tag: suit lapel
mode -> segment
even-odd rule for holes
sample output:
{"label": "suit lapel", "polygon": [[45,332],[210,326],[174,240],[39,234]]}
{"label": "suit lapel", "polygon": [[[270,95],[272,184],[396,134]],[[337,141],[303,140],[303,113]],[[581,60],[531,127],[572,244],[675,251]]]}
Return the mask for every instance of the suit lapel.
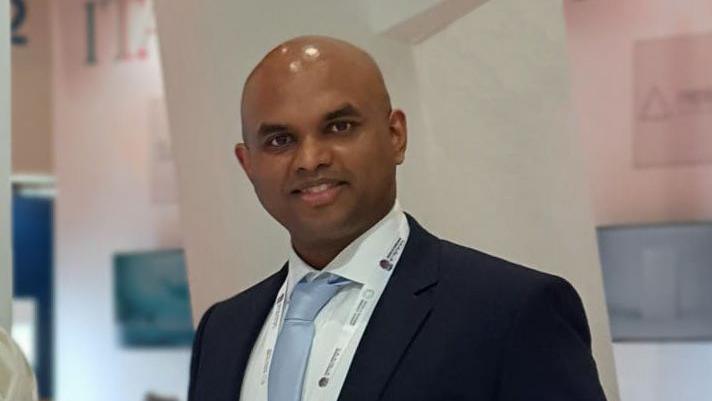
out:
{"label": "suit lapel", "polygon": [[239,397],[244,377],[246,367],[254,345],[267,317],[271,310],[275,300],[277,293],[287,277],[288,265],[285,264],[282,269],[267,280],[264,285],[258,289],[259,292],[253,296],[254,301],[250,302],[247,306],[247,311],[243,311],[237,316],[235,321],[242,321],[242,325],[236,326],[233,334],[234,356],[236,365],[234,383],[236,383],[237,391],[236,397]]}
{"label": "suit lapel", "polygon": [[374,311],[358,346],[340,394],[339,401],[378,400],[388,382],[413,339],[428,316],[432,306],[434,290],[438,277],[439,240],[423,229],[411,216],[407,215],[410,231],[409,237],[403,253]]}

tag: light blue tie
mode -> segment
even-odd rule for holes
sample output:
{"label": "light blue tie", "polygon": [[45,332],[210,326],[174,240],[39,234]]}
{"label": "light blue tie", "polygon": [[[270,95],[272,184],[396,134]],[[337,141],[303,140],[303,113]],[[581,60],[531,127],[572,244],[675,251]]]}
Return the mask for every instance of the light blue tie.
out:
{"label": "light blue tie", "polygon": [[268,381],[268,401],[300,401],[305,372],[315,331],[314,320],[326,303],[349,281],[333,274],[323,274],[312,281],[301,280],[295,287],[292,294],[283,325],[277,339],[270,366]]}

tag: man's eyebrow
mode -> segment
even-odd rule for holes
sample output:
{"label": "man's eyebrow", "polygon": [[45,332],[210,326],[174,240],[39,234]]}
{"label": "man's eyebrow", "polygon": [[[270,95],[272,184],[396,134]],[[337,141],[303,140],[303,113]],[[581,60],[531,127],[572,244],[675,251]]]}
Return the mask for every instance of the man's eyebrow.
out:
{"label": "man's eyebrow", "polygon": [[288,129],[287,125],[281,124],[261,123],[257,131],[257,136],[260,137],[268,135],[273,133],[287,131]]}
{"label": "man's eyebrow", "polygon": [[326,121],[332,120],[344,117],[360,117],[361,115],[357,108],[352,105],[348,103],[334,111],[332,111],[326,114],[325,115],[323,120]]}
{"label": "man's eyebrow", "polygon": [[[323,120],[328,121],[344,117],[360,117],[361,114],[356,107],[349,103],[347,103],[338,109],[325,114]],[[257,136],[262,137],[274,133],[288,131],[289,129],[288,125],[277,123],[265,123],[260,124],[257,131]]]}

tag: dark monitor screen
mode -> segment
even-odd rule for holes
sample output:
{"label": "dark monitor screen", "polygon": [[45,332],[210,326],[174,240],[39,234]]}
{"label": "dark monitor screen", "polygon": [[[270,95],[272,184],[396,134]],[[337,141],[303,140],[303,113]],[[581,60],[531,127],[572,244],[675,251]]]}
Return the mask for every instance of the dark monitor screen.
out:
{"label": "dark monitor screen", "polygon": [[672,224],[602,227],[598,228],[598,240],[607,302],[613,339],[619,341],[685,341],[712,340],[712,223],[692,223],[688,224]]}

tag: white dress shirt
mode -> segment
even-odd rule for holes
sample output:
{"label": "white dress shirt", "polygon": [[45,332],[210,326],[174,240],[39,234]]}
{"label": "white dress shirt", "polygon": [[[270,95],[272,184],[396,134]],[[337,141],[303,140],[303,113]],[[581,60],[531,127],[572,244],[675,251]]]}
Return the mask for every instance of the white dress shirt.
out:
{"label": "white dress shirt", "polygon": [[[286,291],[286,299],[289,299],[296,284],[305,276],[311,281],[323,272],[338,275],[351,281],[332,298],[319,313],[315,320],[315,333],[302,389],[302,401],[336,400],[344,381],[356,349],[373,310],[395,266],[409,234],[407,220],[397,199],[392,209],[386,216],[346,247],[322,270],[316,270],[301,259],[290,246],[288,275],[282,291]],[[246,367],[240,397],[241,401],[267,401],[265,377],[274,344],[274,335],[268,335],[277,308],[273,307],[254,345]],[[322,379],[326,368],[331,363],[337,343],[345,337],[345,328],[353,317],[352,312],[363,295],[363,288],[375,290],[369,296],[370,304],[363,312],[348,343],[332,371],[328,384]],[[392,269],[384,269],[382,260],[395,255]]]}

